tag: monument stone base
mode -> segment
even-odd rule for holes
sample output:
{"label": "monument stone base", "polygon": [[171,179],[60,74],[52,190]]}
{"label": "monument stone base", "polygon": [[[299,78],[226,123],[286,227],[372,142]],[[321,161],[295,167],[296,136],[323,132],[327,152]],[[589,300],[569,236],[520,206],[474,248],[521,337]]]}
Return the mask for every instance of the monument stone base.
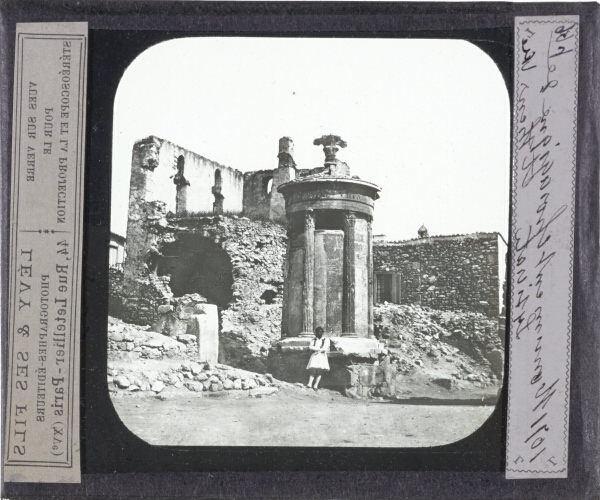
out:
{"label": "monument stone base", "polygon": [[[378,360],[379,354],[385,352],[384,345],[374,338],[342,337],[328,337],[330,341],[330,349],[328,356],[330,371],[323,375],[321,383],[322,387],[340,390],[345,390],[353,385],[353,365],[372,365]],[[275,378],[289,382],[307,383],[309,374],[306,368],[312,352],[308,349],[314,335],[310,337],[291,337],[280,340],[272,346],[269,352],[267,363],[268,370]]]}

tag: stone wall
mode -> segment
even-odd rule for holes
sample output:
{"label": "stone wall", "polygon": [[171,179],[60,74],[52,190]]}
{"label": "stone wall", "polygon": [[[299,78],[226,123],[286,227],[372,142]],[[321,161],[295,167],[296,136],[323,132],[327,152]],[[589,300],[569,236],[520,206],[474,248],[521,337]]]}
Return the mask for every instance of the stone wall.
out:
{"label": "stone wall", "polygon": [[[171,278],[168,274],[160,277],[157,273],[165,257],[164,251],[179,240],[188,240],[190,248],[208,248],[207,243],[227,255],[228,269],[210,269],[217,278],[229,274],[232,278],[229,302],[219,304],[220,335],[219,361],[235,366],[261,371],[265,370],[268,349],[273,341],[279,339],[281,332],[281,308],[283,289],[283,260],[285,252],[286,236],[284,226],[268,221],[255,221],[244,217],[232,216],[191,217],[171,215],[167,216],[164,206],[157,204],[152,205],[152,211],[146,203],[146,209],[136,222],[136,227],[146,238],[136,238],[137,245],[128,244],[129,251],[125,263],[122,290],[119,294],[122,299],[120,319],[130,323],[145,325],[153,324],[158,318],[158,306],[173,304],[175,300],[169,286]],[[199,281],[199,289],[186,293],[197,293],[209,297]],[[197,270],[190,269],[191,276]]]}
{"label": "stone wall", "polygon": [[[217,191],[222,197],[223,213],[241,213],[243,209],[243,174],[239,171],[212,161],[163,139],[151,136],[135,143],[133,149],[130,191],[130,218],[131,214],[131,201],[142,202],[152,202],[159,201],[165,204],[167,212],[212,213]],[[127,241],[131,241],[128,234]]]}
{"label": "stone wall", "polygon": [[[129,215],[136,218],[144,203],[163,203],[167,213],[204,214],[241,214],[254,219],[268,219],[282,223],[286,221],[285,200],[277,189],[280,185],[300,177],[328,175],[333,172],[348,177],[350,173],[348,165],[338,160],[333,167],[320,166],[312,169],[297,169],[292,156],[293,148],[291,139],[283,137],[280,141],[286,141],[288,149],[279,154],[278,168],[242,173],[238,170],[217,163],[166,140],[153,136],[135,142],[133,147]],[[128,232],[127,241],[131,241]]]}
{"label": "stone wall", "polygon": [[123,277],[124,275],[122,270],[117,268],[109,268],[109,273],[108,312],[109,316],[120,318],[124,316],[123,305],[124,294],[123,285]]}
{"label": "stone wall", "polygon": [[500,243],[498,233],[477,233],[465,235],[429,237],[401,242],[376,242],[373,247],[374,255],[374,274],[390,272],[400,274],[400,304],[419,304],[442,310],[460,310],[482,312],[490,316],[497,316],[501,310],[502,288],[504,280],[504,271],[505,247]]}
{"label": "stone wall", "polygon": [[279,222],[284,223],[286,219],[285,204],[283,196],[277,189],[280,185],[296,178],[296,169],[293,167],[279,167],[273,170],[263,170],[244,173],[244,189],[243,212],[244,216],[256,219],[268,219]]}
{"label": "stone wall", "polygon": [[273,179],[273,170],[259,170],[261,171],[248,172],[244,174],[243,205],[244,216],[256,219],[268,219],[270,214],[270,208],[272,188],[270,192],[268,191],[269,181]]}

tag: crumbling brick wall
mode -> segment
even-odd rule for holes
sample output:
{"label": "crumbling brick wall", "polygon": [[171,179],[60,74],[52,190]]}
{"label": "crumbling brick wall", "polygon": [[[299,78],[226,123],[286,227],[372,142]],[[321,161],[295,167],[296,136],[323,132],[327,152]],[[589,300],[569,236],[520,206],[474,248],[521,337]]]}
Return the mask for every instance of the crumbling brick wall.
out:
{"label": "crumbling brick wall", "polygon": [[374,273],[393,272],[401,275],[400,304],[419,304],[442,310],[460,310],[482,312],[490,316],[497,316],[500,310],[501,288],[504,278],[501,274],[499,259],[504,259],[504,255],[499,254],[500,250],[497,233],[477,233],[468,235],[433,237],[428,237],[402,242],[378,243],[374,244]]}

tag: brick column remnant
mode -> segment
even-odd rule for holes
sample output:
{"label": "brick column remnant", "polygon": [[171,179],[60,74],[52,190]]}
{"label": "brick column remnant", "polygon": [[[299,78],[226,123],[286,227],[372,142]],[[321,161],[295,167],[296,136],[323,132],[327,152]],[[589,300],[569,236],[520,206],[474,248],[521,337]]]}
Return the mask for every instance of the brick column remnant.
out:
{"label": "brick column remnant", "polygon": [[294,144],[292,139],[288,137],[281,137],[279,141],[278,168],[273,171],[273,180],[272,189],[270,194],[269,211],[269,216],[272,220],[283,223],[286,219],[285,200],[282,194],[278,190],[278,186],[295,179],[296,175],[296,164],[293,157],[294,153]]}

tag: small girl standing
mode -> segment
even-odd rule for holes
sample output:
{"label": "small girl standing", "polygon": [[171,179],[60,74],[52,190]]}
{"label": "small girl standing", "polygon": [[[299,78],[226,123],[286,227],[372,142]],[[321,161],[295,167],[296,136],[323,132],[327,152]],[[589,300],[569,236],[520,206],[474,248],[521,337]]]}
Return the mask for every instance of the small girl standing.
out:
{"label": "small girl standing", "polygon": [[329,339],[324,337],[324,330],[322,327],[318,327],[315,331],[315,337],[310,341],[309,350],[313,352],[306,368],[309,371],[310,375],[307,387],[313,388],[316,392],[323,373],[330,370],[327,354],[329,350]]}

